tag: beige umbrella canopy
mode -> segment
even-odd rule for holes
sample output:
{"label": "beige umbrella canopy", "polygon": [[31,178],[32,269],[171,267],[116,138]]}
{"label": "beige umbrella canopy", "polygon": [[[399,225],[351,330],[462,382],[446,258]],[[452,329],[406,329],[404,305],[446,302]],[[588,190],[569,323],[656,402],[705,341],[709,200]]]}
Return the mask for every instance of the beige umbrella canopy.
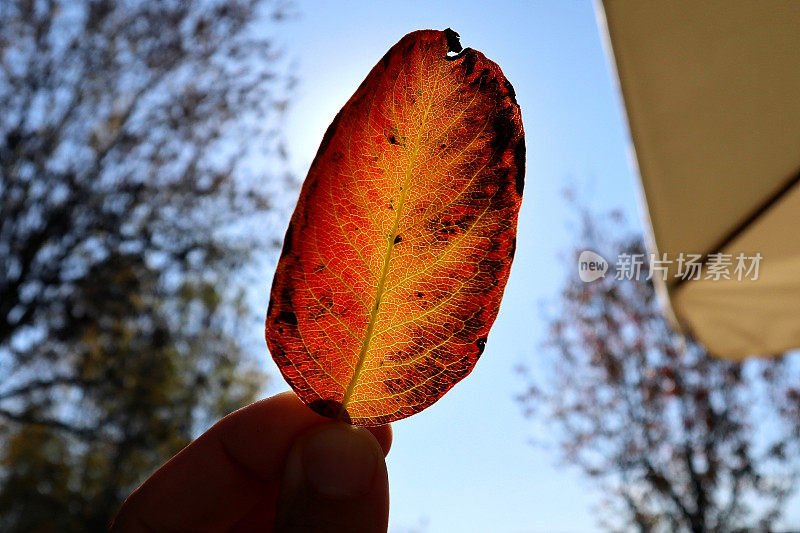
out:
{"label": "beige umbrella canopy", "polygon": [[674,0],[659,2],[636,0],[606,0],[601,4],[630,126],[651,231],[649,247],[662,270],[653,276],[671,315],[684,330],[693,334],[715,356],[738,359],[752,355],[773,355],[800,347],[800,106],[800,0]]}

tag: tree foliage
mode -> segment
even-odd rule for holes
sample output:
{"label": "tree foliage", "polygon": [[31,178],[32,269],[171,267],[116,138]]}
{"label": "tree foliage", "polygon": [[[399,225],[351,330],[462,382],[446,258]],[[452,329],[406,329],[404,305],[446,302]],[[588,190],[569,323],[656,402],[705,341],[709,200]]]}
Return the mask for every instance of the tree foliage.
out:
{"label": "tree foliage", "polygon": [[280,143],[277,129],[290,83],[271,39],[263,37],[269,18],[281,19],[287,7],[256,0],[160,1],[114,0],[0,0],[0,309],[0,530],[100,530],[121,501],[148,473],[183,446],[207,423],[251,400],[263,383],[263,374],[245,346],[251,313],[238,282],[255,249],[272,245],[265,231],[237,231],[248,219],[268,210],[279,172]]}
{"label": "tree foliage", "polygon": [[676,332],[664,318],[645,264],[642,275],[631,280],[615,280],[613,264],[619,253],[647,255],[640,235],[611,240],[605,236],[623,234],[618,222],[584,213],[581,243],[571,255],[575,265],[582,249],[598,251],[613,266],[605,278],[586,284],[572,274],[549,312],[548,371],[536,377],[531,367],[526,368],[530,386],[519,398],[528,416],[555,427],[562,458],[596,481],[604,497],[601,507],[602,524],[610,530],[724,532],[744,530],[771,531],[776,525],[790,495],[794,492],[800,468],[800,374],[797,356],[732,362],[710,357],[699,342]]}

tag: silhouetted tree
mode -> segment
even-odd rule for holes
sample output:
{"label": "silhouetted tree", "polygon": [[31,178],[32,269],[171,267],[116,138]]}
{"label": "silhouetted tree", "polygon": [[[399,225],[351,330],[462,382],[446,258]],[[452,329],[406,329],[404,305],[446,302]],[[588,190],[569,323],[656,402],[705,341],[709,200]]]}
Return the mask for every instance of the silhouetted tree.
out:
{"label": "silhouetted tree", "polygon": [[150,472],[214,419],[252,400],[266,377],[246,346],[252,313],[242,293],[242,273],[256,249],[274,246],[259,214],[269,211],[272,193],[284,186],[277,129],[290,81],[267,34],[270,22],[286,15],[286,6],[257,0],[82,0],[0,0],[0,519],[0,531],[83,531],[103,529],[122,499]]}
{"label": "silhouetted tree", "polygon": [[[615,280],[614,264],[619,254],[640,254],[648,258],[640,235],[614,240],[608,235],[623,235],[618,218],[603,219],[587,213],[582,218],[582,243],[573,251],[569,277],[557,302],[549,311],[550,330],[545,371],[536,373],[532,367],[523,368],[531,387],[519,398],[528,416],[555,427],[562,458],[568,464],[575,465],[598,484],[603,497],[601,509],[602,524],[610,530],[717,532],[772,530],[794,489],[800,470],[800,374],[797,356],[731,362],[710,357],[699,343],[676,332],[662,314],[645,262],[641,275],[631,280]],[[609,261],[612,270],[603,278],[586,284],[577,277],[577,256],[585,249],[597,251]]]}

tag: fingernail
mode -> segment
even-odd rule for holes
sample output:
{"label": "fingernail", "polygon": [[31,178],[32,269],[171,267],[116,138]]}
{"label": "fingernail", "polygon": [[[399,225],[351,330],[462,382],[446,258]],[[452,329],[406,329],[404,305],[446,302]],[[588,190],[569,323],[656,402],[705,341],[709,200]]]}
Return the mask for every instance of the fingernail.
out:
{"label": "fingernail", "polygon": [[333,498],[350,498],[367,493],[372,485],[380,453],[379,445],[366,430],[345,424],[326,424],[318,431],[311,435],[305,445],[302,456],[303,470],[308,483],[313,489],[325,496]]}

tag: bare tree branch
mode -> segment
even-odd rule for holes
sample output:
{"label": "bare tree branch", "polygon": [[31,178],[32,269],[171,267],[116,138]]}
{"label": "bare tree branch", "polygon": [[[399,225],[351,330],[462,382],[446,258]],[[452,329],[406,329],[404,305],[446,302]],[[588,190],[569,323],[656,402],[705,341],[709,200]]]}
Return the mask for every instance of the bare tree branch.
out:
{"label": "bare tree branch", "polygon": [[[577,466],[593,480],[622,513],[605,515],[604,524],[614,531],[634,527],[642,531],[663,532],[682,530],[696,532],[748,530],[770,530],[779,518],[789,495],[794,492],[800,472],[800,393],[792,383],[800,381],[796,357],[788,364],[779,358],[736,362],[713,359],[696,340],[677,334],[663,316],[652,285],[644,276],[631,280],[620,280],[610,276],[587,284],[570,277],[550,315],[550,335],[547,344],[552,357],[544,360],[546,379],[531,384],[519,400],[528,415],[556,426],[564,462]],[[619,227],[611,231],[606,220],[581,210],[582,240],[573,252],[575,261],[582,250],[591,249],[610,259],[622,253],[635,254],[646,261],[648,257],[640,236],[609,238],[624,233]]]}

